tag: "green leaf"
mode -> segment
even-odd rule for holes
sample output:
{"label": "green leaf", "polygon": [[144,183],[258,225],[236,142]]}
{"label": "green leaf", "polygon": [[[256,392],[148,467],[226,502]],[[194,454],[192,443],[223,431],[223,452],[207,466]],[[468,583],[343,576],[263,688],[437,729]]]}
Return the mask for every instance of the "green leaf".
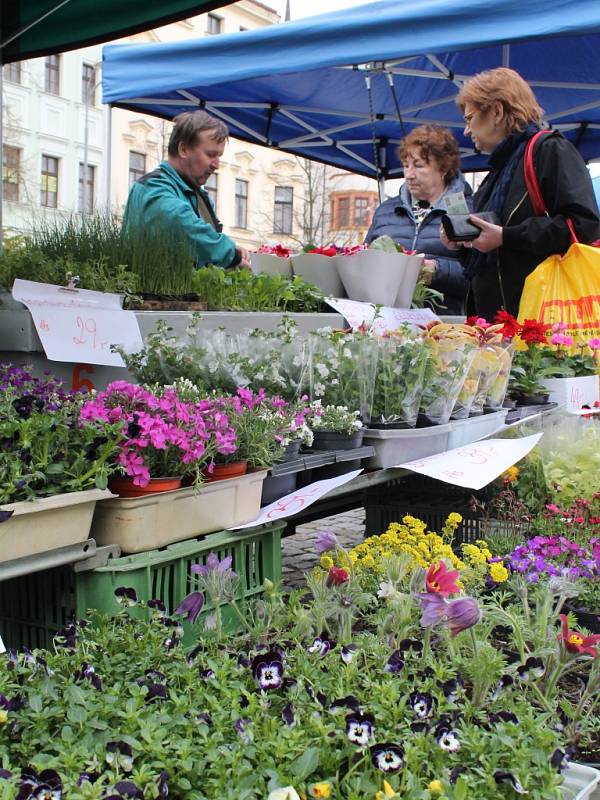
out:
{"label": "green leaf", "polygon": [[307,779],[317,768],[319,764],[319,749],[312,747],[306,750],[301,756],[292,763],[290,768],[292,775],[293,775],[301,780]]}
{"label": "green leaf", "polygon": [[468,787],[467,783],[463,777],[459,776],[457,780],[455,785],[454,796],[455,800],[466,800],[467,796]]}
{"label": "green leaf", "polygon": [[43,707],[41,696],[36,694],[37,695],[31,695],[29,699],[29,705],[32,710],[36,712],[41,712]]}
{"label": "green leaf", "polygon": [[66,716],[69,721],[75,724],[79,724],[85,721],[87,715],[86,714],[85,709],[80,706],[73,706],[69,708],[68,707]]}

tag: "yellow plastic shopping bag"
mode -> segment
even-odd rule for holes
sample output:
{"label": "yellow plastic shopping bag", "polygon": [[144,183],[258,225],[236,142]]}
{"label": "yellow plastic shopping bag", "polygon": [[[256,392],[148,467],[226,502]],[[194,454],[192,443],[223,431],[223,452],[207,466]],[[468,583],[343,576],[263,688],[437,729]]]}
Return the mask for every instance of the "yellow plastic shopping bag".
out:
{"label": "yellow plastic shopping bag", "polygon": [[535,319],[541,322],[552,324],[559,322],[567,324],[567,328],[564,332],[572,336],[576,340],[587,340],[600,336],[600,248],[574,242],[564,256],[552,255],[540,264],[526,279],[519,309],[518,318],[521,322],[527,319]]}

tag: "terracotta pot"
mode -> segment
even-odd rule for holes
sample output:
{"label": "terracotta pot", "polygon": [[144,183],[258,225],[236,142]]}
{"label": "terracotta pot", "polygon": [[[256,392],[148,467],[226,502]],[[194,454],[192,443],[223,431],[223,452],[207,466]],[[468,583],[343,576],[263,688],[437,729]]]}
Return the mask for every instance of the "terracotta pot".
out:
{"label": "terracotta pot", "polygon": [[143,487],[135,485],[131,477],[116,477],[109,480],[109,487],[112,492],[124,498],[142,497],[151,494],[175,490],[181,487],[182,477],[173,477],[151,478],[149,484]]}
{"label": "terracotta pot", "polygon": [[247,473],[248,469],[248,461],[239,461],[225,464],[213,464],[213,470],[210,474],[207,470],[204,474],[206,482],[213,482],[238,477]]}

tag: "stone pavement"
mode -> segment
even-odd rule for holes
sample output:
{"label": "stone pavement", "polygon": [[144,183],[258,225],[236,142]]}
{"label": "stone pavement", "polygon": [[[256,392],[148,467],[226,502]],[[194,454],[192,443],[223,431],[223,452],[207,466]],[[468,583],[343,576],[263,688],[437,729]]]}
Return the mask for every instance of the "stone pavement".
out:
{"label": "stone pavement", "polygon": [[320,519],[298,527],[295,534],[288,536],[282,540],[282,559],[283,585],[287,587],[294,587],[304,584],[304,573],[308,571],[318,563],[319,558],[314,549],[314,543],[319,532],[324,530],[333,531],[337,536],[341,544],[345,547],[351,548],[357,544],[364,538],[365,518],[365,512],[363,508]]}

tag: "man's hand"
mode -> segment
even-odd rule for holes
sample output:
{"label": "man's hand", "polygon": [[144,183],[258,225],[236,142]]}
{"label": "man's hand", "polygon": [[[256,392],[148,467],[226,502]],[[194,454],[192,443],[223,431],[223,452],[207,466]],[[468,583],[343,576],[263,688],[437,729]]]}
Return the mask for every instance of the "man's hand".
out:
{"label": "man's hand", "polygon": [[238,252],[240,255],[240,261],[237,267],[241,269],[251,269],[250,260],[250,255],[247,249],[241,247],[237,247]]}
{"label": "man's hand", "polygon": [[469,221],[481,229],[480,235],[472,241],[462,243],[466,247],[471,247],[485,253],[495,250],[501,247],[503,242],[503,230],[501,226],[489,222],[480,218],[475,215],[470,215]]}

